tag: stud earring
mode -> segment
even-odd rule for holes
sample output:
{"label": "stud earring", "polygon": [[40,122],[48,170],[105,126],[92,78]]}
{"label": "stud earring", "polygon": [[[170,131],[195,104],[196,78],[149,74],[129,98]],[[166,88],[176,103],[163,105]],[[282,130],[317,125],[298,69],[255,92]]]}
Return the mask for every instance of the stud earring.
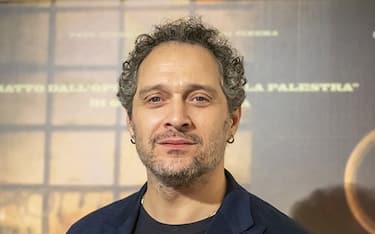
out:
{"label": "stud earring", "polygon": [[133,145],[134,144],[136,143],[135,140],[134,136],[131,136],[130,141]]}
{"label": "stud earring", "polygon": [[235,140],[233,135],[231,135],[229,139],[228,138],[227,143],[231,144],[234,143]]}

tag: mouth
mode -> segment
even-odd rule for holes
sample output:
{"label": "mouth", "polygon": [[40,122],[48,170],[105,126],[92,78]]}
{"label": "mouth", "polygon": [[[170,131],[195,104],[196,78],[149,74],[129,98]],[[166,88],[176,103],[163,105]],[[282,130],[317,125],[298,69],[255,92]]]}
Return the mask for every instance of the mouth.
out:
{"label": "mouth", "polygon": [[158,145],[169,148],[178,149],[187,148],[191,146],[196,145],[197,143],[191,140],[183,138],[165,138],[167,139],[163,139],[156,142]]}

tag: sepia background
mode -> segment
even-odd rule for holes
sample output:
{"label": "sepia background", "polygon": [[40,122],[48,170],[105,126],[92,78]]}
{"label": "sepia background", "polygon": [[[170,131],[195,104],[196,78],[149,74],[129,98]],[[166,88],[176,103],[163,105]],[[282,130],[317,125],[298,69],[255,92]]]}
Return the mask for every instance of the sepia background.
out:
{"label": "sepia background", "polygon": [[255,0],[244,1],[132,0],[82,1],[56,0],[52,1],[0,1],[0,234],[64,233],[73,222],[91,211],[137,191],[145,181],[145,171],[129,138],[125,123],[125,113],[115,98],[117,79],[121,71],[121,64],[133,46],[135,38],[139,33],[149,32],[155,24],[180,17],[195,15],[222,31],[245,58],[247,85],[247,98],[243,107],[243,118],[234,144],[228,146],[225,160],[226,166],[240,183],[253,193],[266,200],[296,220],[313,233],[375,233],[375,2],[371,0]]}

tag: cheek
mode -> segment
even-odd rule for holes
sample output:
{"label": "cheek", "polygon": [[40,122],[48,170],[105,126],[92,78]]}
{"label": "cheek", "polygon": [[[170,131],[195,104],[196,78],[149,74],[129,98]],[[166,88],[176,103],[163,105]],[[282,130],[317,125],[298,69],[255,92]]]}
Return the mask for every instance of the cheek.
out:
{"label": "cheek", "polygon": [[200,132],[201,133],[203,137],[216,138],[220,136],[221,135],[225,136],[229,128],[229,123],[226,124],[226,121],[228,121],[227,116],[222,114],[223,113],[217,113],[214,115],[204,114],[196,115],[193,119],[193,121],[199,133]]}
{"label": "cheek", "polygon": [[199,109],[193,110],[189,113],[193,121],[197,124],[205,126],[215,126],[218,128],[224,126],[225,120],[226,122],[228,118],[227,111],[225,108],[217,108],[209,110]]}
{"label": "cheek", "polygon": [[139,137],[146,136],[148,137],[159,128],[162,121],[162,115],[157,114],[153,113],[148,113],[144,112],[142,113],[135,113],[135,115],[133,115],[134,120],[133,118],[136,133]]}

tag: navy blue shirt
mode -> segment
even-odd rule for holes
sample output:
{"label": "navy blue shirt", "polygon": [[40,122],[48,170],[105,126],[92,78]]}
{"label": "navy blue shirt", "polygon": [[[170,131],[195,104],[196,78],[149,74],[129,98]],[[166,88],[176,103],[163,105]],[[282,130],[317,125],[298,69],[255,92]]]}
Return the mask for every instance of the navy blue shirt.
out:
{"label": "navy blue shirt", "polygon": [[[248,192],[236,182],[229,172],[225,171],[227,183],[227,190],[223,201],[215,216],[211,222],[207,232],[209,234],[249,234],[270,233],[268,234],[285,233],[301,234],[308,233],[287,216],[256,196]],[[137,223],[137,219],[141,208],[141,199],[148,188],[146,183],[140,190],[140,191],[89,214],[77,222],[68,230],[67,234],[133,234]]]}

